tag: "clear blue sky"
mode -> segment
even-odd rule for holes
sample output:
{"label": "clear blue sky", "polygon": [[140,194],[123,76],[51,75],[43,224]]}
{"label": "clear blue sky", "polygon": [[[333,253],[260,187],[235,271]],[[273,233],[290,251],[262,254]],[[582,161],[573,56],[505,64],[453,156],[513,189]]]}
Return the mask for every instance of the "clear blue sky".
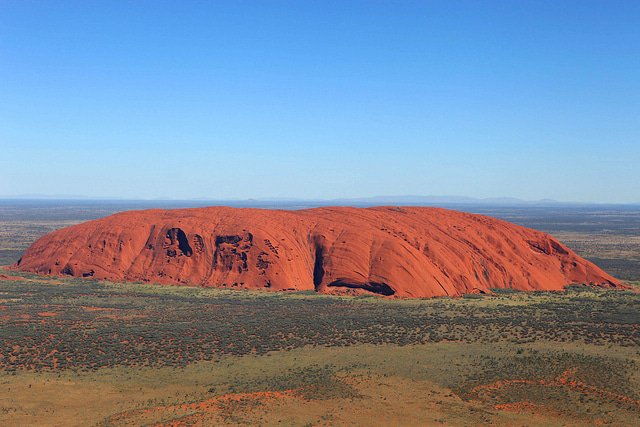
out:
{"label": "clear blue sky", "polygon": [[567,201],[640,202],[640,1],[431,1],[407,2],[349,1],[161,2],[139,1],[0,1],[0,195],[47,194],[157,198],[226,198],[281,197],[322,198],[380,195],[449,194],[479,197],[510,196],[528,199],[551,198]]}

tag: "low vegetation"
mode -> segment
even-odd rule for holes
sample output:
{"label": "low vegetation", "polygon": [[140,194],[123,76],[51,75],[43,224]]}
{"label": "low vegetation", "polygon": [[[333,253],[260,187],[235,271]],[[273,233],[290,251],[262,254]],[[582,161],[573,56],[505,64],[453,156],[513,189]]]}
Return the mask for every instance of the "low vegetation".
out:
{"label": "low vegetation", "polygon": [[[92,421],[110,425],[155,422],[190,422],[235,423],[274,422],[279,412],[271,407],[303,406],[332,408],[348,400],[371,406],[389,382],[410,381],[409,389],[424,386],[436,394],[421,397],[423,404],[450,401],[451,408],[440,411],[448,423],[504,421],[533,412],[542,423],[551,420],[604,420],[619,423],[640,417],[638,361],[640,354],[640,293],[575,286],[564,292],[529,293],[503,291],[475,298],[412,300],[391,300],[375,297],[346,297],[311,295],[307,293],[271,293],[99,282],[90,280],[46,278],[22,273],[16,279],[0,281],[0,377],[8,389],[65,378],[83,384],[96,381],[104,387],[124,375],[128,379],[116,387],[130,394],[139,384],[155,390],[151,398],[126,407],[117,399]],[[0,409],[0,420],[41,419],[46,413],[26,408],[20,395],[5,393]],[[282,353],[282,365],[246,371],[233,378],[224,375],[249,359],[258,367]],[[320,417],[332,415],[319,409],[301,413],[299,420],[320,423]],[[200,372],[197,382],[175,388],[180,382],[177,372]],[[348,418],[333,418],[334,423],[348,423]],[[144,371],[145,381],[134,381]]]}
{"label": "low vegetation", "polygon": [[0,340],[0,367],[6,371],[70,369],[84,371],[120,366],[162,366],[181,367],[196,361],[213,360],[223,355],[262,354],[312,345],[342,347],[357,344],[380,344],[409,345],[444,342],[488,343],[505,341],[522,344],[539,341],[582,342],[589,344],[635,347],[640,345],[640,328],[638,318],[640,300],[633,292],[575,288],[561,296],[556,293],[520,293],[470,299],[448,299],[392,301],[372,297],[354,298],[323,297],[319,295],[222,291],[210,289],[168,288],[138,284],[117,285],[77,279],[65,280],[55,284],[46,283],[24,273],[25,281],[0,281],[3,294]]}
{"label": "low vegetation", "polygon": [[[496,289],[492,295],[470,295],[460,299],[392,300],[374,297],[323,296],[310,292],[275,293],[158,286],[136,283],[111,283],[0,271],[0,298],[0,425],[103,425],[363,425],[373,420],[380,425],[597,425],[634,426],[640,424],[640,280],[635,262],[639,251],[640,213],[632,210],[512,210],[508,208],[481,212],[550,232],[579,253],[635,285],[634,291],[607,290],[580,286],[571,287],[565,292],[527,293]],[[12,264],[35,238],[55,228],[122,210],[121,206],[0,206],[0,264]]]}

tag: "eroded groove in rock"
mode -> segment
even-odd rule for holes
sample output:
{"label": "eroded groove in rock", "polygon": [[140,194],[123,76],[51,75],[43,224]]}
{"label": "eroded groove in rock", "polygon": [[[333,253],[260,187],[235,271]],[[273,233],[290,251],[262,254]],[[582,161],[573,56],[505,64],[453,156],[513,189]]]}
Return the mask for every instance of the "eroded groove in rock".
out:
{"label": "eroded groove in rock", "polygon": [[231,271],[236,270],[240,273],[248,270],[248,257],[247,253],[252,247],[253,236],[249,232],[242,235],[218,235],[215,239],[215,250],[213,263],[214,269],[221,269],[224,271]]}
{"label": "eroded groove in rock", "polygon": [[317,237],[314,241],[314,259],[313,280],[314,290],[318,291],[322,283],[325,273],[323,264],[324,262],[324,249],[322,245],[322,239]]}
{"label": "eroded groove in rock", "polygon": [[278,290],[314,290],[325,293],[370,293],[398,297],[456,296],[469,292],[490,292],[492,288],[510,288],[522,290],[560,290],[571,283],[584,283],[623,288],[618,281],[547,234],[488,217],[435,208],[402,207],[352,208],[334,207],[292,211],[212,207],[194,209],[131,211],[61,229],[43,237],[33,244],[13,268],[24,271],[98,279],[140,281],[169,284]]}
{"label": "eroded groove in rock", "polygon": [[204,252],[205,247],[204,240],[199,234],[195,234],[193,237],[193,244],[194,250],[196,253],[200,253]]}

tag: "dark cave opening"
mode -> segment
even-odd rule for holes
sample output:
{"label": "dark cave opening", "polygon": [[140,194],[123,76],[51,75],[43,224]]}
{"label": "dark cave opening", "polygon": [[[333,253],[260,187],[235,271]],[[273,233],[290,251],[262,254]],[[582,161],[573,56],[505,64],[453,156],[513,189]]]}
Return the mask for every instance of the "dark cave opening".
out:
{"label": "dark cave opening", "polygon": [[[177,240],[178,248],[183,255],[189,257],[193,254],[193,250],[189,244],[188,239],[186,235],[182,229],[178,228],[172,228],[167,231],[166,237],[171,240],[171,244],[175,244]],[[171,256],[169,252],[167,253]]]}

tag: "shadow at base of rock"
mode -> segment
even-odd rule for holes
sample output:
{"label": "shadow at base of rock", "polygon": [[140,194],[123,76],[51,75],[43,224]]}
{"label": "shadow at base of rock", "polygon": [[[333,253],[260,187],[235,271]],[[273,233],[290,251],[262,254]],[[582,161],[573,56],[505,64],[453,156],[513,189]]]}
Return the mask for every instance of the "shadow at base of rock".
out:
{"label": "shadow at base of rock", "polygon": [[371,282],[362,283],[358,283],[350,282],[342,280],[337,280],[332,282],[327,285],[329,287],[341,287],[355,289],[360,289],[377,294],[388,296],[394,295],[395,291],[390,286],[385,283]]}

